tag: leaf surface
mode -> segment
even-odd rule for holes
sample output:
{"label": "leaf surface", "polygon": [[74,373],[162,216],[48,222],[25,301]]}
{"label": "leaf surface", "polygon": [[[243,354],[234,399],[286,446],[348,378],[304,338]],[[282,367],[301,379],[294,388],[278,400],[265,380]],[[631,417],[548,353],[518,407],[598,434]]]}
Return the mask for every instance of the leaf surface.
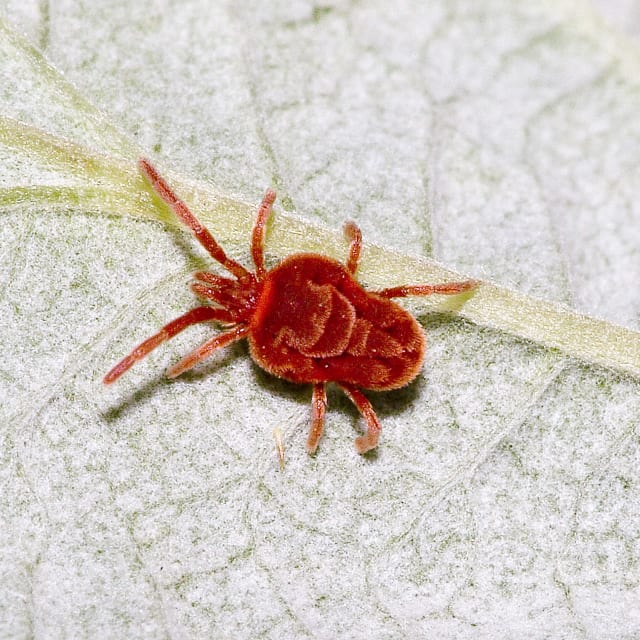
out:
{"label": "leaf surface", "polygon": [[[0,341],[2,345],[0,463],[0,635],[15,637],[279,637],[456,638],[633,637],[640,629],[633,607],[639,590],[638,353],[640,252],[638,51],[579,2],[472,2],[332,3],[314,8],[310,3],[156,3],[153,8],[112,0],[93,10],[70,0],[49,8],[3,2],[7,23],[0,28]],[[370,396],[385,428],[378,453],[360,458],[351,443],[363,426],[351,404],[331,390],[326,431],[315,459],[303,452],[310,413],[310,390],[273,379],[252,365],[244,344],[231,348],[190,374],[168,382],[161,372],[212,333],[207,327],[195,327],[137,365],[112,388],[104,389],[100,377],[133,346],[195,303],[186,286],[191,272],[208,264],[204,254],[152,198],[134,169],[140,153],[152,156],[233,257],[248,264],[252,206],[269,184],[278,189],[280,208],[266,240],[271,264],[291,250],[312,249],[343,258],[346,246],[337,231],[347,217],[358,221],[368,245],[360,277],[372,288],[447,277],[446,267],[486,281],[474,298],[408,302],[427,330],[429,349],[423,374],[405,390]],[[280,472],[272,429],[283,431],[287,464]],[[575,311],[599,318],[581,325]]]}

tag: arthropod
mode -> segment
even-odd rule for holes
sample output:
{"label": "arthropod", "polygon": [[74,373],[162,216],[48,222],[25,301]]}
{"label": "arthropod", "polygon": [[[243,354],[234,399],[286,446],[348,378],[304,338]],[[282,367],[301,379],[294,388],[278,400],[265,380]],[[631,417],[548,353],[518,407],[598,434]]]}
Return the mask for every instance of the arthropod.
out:
{"label": "arthropod", "polygon": [[166,371],[169,378],[173,378],[190,369],[219,349],[247,337],[251,356],[257,365],[274,375],[293,382],[312,384],[312,420],[306,447],[310,455],[315,452],[322,434],[327,403],[326,384],[331,382],[339,386],[360,412],[366,423],[366,433],[355,439],[357,452],[365,453],[378,445],[381,426],[373,407],[361,389],[381,391],[400,388],[412,381],[421,369],[425,352],[425,336],[415,318],[391,299],[400,297],[439,294],[458,294],[474,288],[477,283],[472,280],[442,284],[398,286],[373,292],[365,290],[355,279],[362,246],[361,232],[353,222],[347,222],[344,229],[349,245],[346,265],[315,252],[290,255],[269,271],[264,262],[264,230],[277,194],[269,189],[262,200],[252,232],[251,253],[255,269],[251,271],[227,256],[215,239],[146,159],[140,159],[139,169],[153,189],[210,254],[233,277],[223,277],[208,271],[195,272],[191,289],[204,303],[165,325],[160,331],[143,342],[106,374],[102,382],[110,384],[162,343],[193,324],[214,321],[226,327]]}

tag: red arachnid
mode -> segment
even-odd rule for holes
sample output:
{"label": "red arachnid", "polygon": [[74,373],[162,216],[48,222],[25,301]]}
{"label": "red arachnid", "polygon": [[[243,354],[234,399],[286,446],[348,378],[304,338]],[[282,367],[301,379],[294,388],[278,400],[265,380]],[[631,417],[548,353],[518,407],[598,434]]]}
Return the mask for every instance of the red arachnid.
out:
{"label": "red arachnid", "polygon": [[346,265],[316,253],[300,253],[289,256],[272,269],[265,269],[263,245],[266,225],[276,194],[268,189],[259,208],[252,233],[251,250],[255,271],[250,271],[226,255],[214,238],[177,196],[148,160],[140,159],[139,168],[154,190],[215,260],[234,277],[228,278],[204,271],[196,273],[191,289],[207,303],[193,309],[164,326],[160,331],[139,345],[104,377],[104,384],[113,383],[134,364],[162,343],[193,324],[214,321],[225,325],[227,329],[210,339],[169,369],[167,375],[173,378],[192,368],[220,348],[243,338],[248,338],[251,357],[265,371],[292,382],[312,384],[312,421],[306,451],[315,453],[322,433],[326,408],[326,382],[336,383],[354,404],[366,421],[366,433],[355,440],[357,452],[364,453],[377,447],[381,426],[372,405],[360,389],[380,391],[400,388],[412,381],[421,369],[425,351],[425,334],[415,319],[390,298],[436,294],[457,294],[475,288],[475,280],[434,285],[397,286],[374,292],[365,290],[355,279],[362,246],[361,232],[353,222],[346,223],[345,232],[350,244]]}

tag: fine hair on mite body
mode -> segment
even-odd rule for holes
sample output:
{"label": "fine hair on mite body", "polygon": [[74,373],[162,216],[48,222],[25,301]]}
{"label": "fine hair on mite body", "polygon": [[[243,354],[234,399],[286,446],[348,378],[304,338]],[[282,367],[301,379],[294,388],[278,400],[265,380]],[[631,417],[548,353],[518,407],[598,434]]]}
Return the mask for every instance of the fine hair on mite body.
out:
{"label": "fine hair on mite body", "polygon": [[306,450],[311,454],[315,453],[322,434],[327,403],[326,384],[331,382],[339,386],[360,412],[366,423],[366,433],[355,439],[356,450],[362,454],[378,446],[381,426],[373,407],[360,389],[382,391],[404,387],[417,376],[423,364],[426,343],[422,328],[411,314],[390,299],[437,294],[453,295],[468,291],[478,286],[473,280],[432,285],[403,285],[376,291],[367,291],[355,279],[362,246],[361,230],[352,222],[345,223],[345,234],[350,244],[345,264],[316,253],[299,253],[288,256],[269,271],[264,264],[264,230],[277,194],[268,189],[258,209],[252,233],[251,252],[255,270],[250,271],[227,255],[209,232],[175,193],[150,162],[143,158],[138,161],[138,168],[152,188],[209,253],[233,277],[223,277],[208,271],[195,272],[191,290],[205,302],[165,325],[160,331],[143,342],[111,369],[102,380],[106,384],[112,384],[132,366],[161,344],[193,324],[213,321],[224,325],[225,330],[217,334],[169,368],[167,375],[173,378],[192,368],[219,349],[243,338],[248,338],[251,357],[264,370],[290,382],[312,384],[312,417]]}

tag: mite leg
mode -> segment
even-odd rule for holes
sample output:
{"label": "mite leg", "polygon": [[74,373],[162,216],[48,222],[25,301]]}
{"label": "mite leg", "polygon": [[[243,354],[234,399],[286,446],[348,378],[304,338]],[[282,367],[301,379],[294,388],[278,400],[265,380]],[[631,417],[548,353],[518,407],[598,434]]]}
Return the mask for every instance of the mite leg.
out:
{"label": "mite leg", "polygon": [[150,162],[144,158],[138,161],[139,170],[148,181],[159,197],[168,204],[176,216],[180,219],[183,224],[189,228],[200,243],[208,252],[212,258],[220,263],[230,272],[239,279],[247,278],[250,274],[244,267],[237,262],[227,257],[223,250],[211,234],[188,208],[184,202],[179,198]]}
{"label": "mite leg", "polygon": [[214,351],[241,339],[246,336],[249,331],[249,327],[242,325],[238,325],[229,331],[218,335],[206,342],[186,356],[175,365],[167,370],[167,377],[174,378],[192,368],[211,355]]}
{"label": "mite leg", "polygon": [[317,383],[313,385],[312,406],[312,422],[306,446],[307,451],[310,455],[314,454],[318,446],[319,441],[322,435],[324,426],[324,420],[327,403],[326,387],[325,383]]}
{"label": "mite leg", "polygon": [[233,305],[234,299],[233,293],[241,286],[236,280],[228,278],[224,278],[208,272],[196,272],[193,277],[201,282],[194,282],[190,284],[191,290],[199,297],[212,301],[225,308]]}
{"label": "mite leg", "polygon": [[466,280],[468,281],[446,283],[433,285],[407,285],[394,287],[375,292],[376,294],[387,298],[391,298],[411,296],[425,296],[434,294],[453,295],[461,293],[475,289],[481,282],[474,280]]}
{"label": "mite leg", "polygon": [[362,234],[360,229],[353,221],[347,221],[344,226],[344,231],[345,235],[350,242],[348,259],[347,260],[347,269],[351,274],[355,274],[359,264],[362,245]]}
{"label": "mite leg", "polygon": [[266,270],[264,266],[264,243],[265,227],[272,210],[272,206],[276,198],[276,193],[272,189],[268,189],[265,194],[258,211],[257,217],[253,227],[251,247],[252,257],[254,263],[256,267],[256,275],[258,280],[262,280],[266,274]]}
{"label": "mite leg", "polygon": [[351,385],[340,383],[339,384],[347,396],[354,404],[365,420],[367,426],[367,430],[366,434],[355,439],[355,443],[358,453],[363,454],[377,446],[381,429],[381,425],[371,404],[361,391]]}
{"label": "mite leg", "polygon": [[208,284],[213,285],[219,288],[227,288],[235,284],[237,282],[235,280],[219,276],[210,272],[201,271],[193,274],[194,279]]}
{"label": "mite leg", "polygon": [[207,321],[218,320],[225,322],[232,322],[232,317],[227,311],[207,306],[203,306],[193,309],[164,326],[160,331],[140,344],[105,375],[103,379],[103,384],[111,384],[136,363],[161,344],[191,325]]}

